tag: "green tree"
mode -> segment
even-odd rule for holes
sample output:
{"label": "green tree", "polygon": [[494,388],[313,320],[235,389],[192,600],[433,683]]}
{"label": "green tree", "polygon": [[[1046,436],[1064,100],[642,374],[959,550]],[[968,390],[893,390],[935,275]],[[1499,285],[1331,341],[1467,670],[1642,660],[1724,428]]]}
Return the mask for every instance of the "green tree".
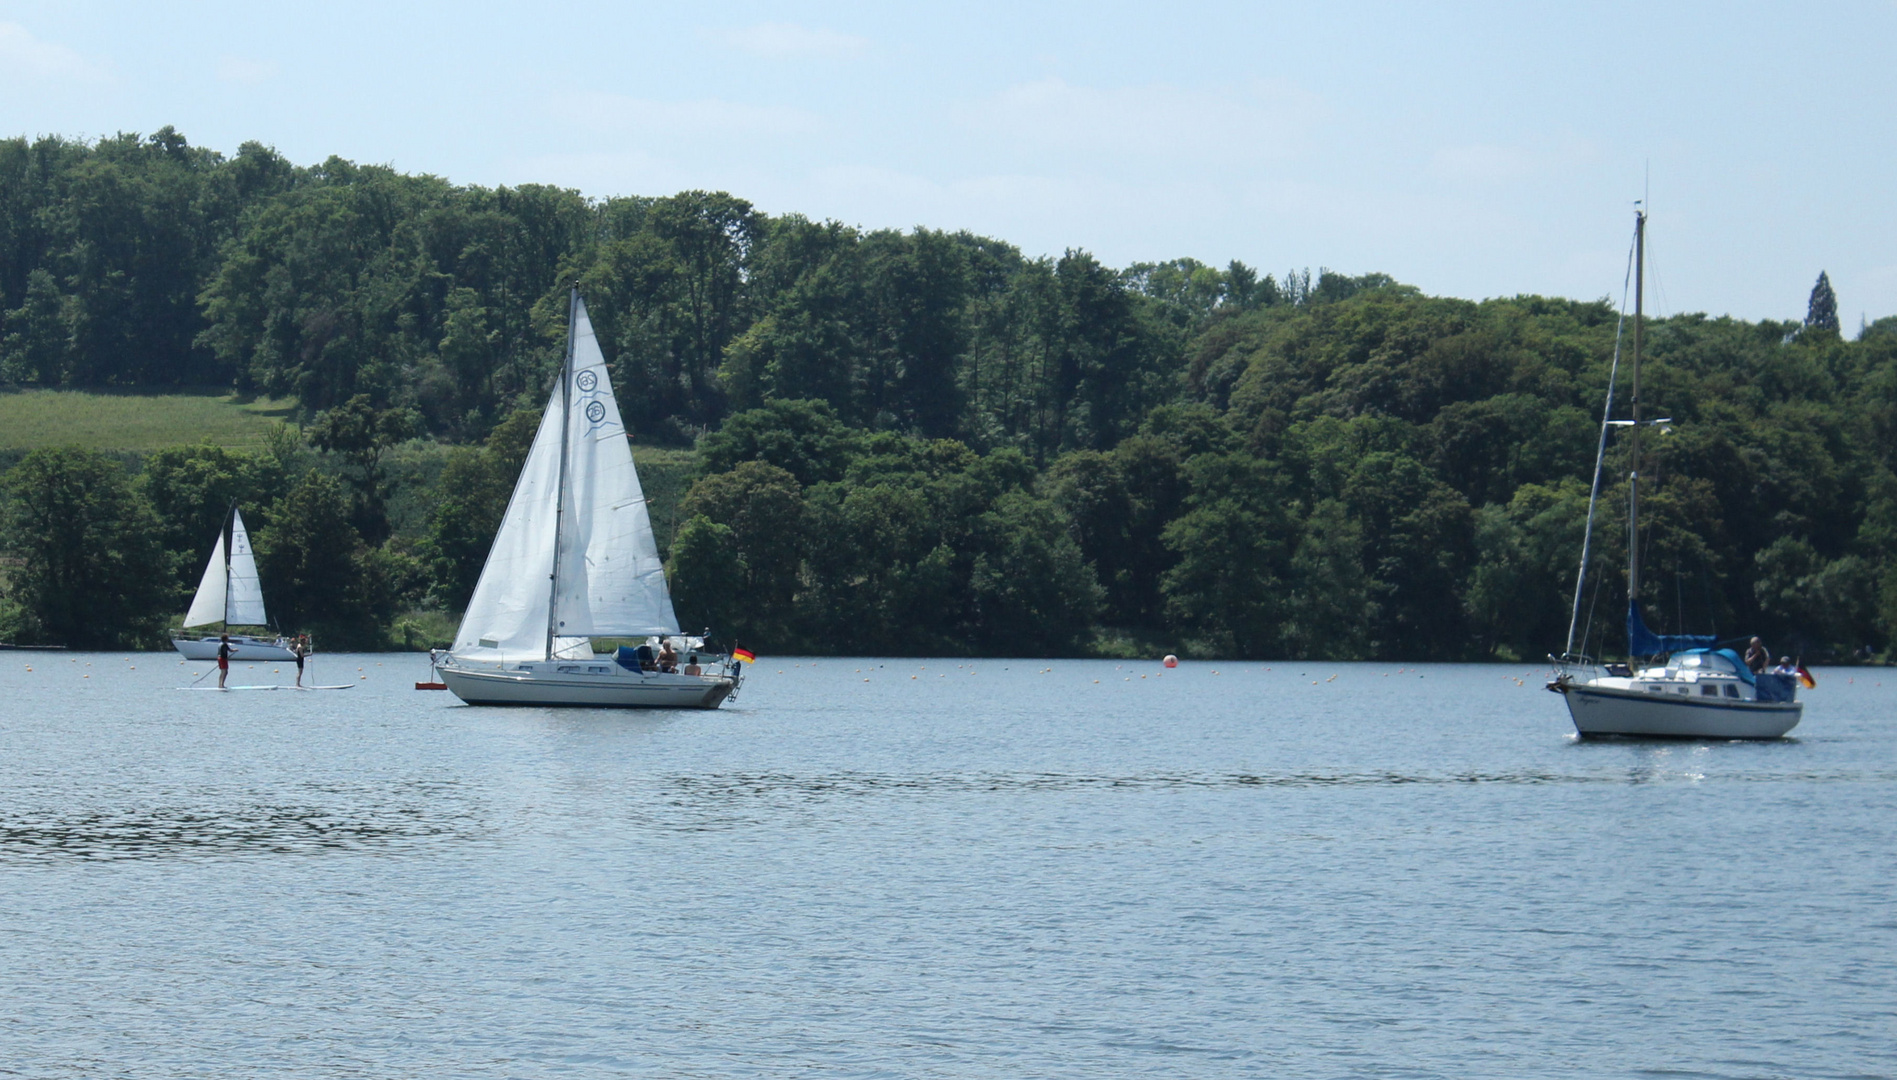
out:
{"label": "green tree", "polygon": [[307,632],[329,648],[373,648],[380,645],[394,612],[394,593],[383,554],[367,547],[348,519],[349,495],[338,480],[312,469],[271,508],[269,525],[258,534],[257,546],[262,583],[282,628]]}
{"label": "green tree", "polygon": [[[734,530],[701,514],[689,518],[674,536],[667,570],[670,590],[682,624],[696,628],[707,627],[719,638],[755,648],[773,648],[773,639],[764,631],[765,637],[754,636],[758,626],[731,581],[742,574],[748,576],[748,567],[742,563]],[[778,642],[797,649],[796,644]]]}
{"label": "green tree", "polygon": [[1159,584],[1178,556],[1163,540],[1165,529],[1180,515],[1188,485],[1184,467],[1189,447],[1174,439],[1144,433],[1125,440],[1109,452],[1077,451],[1058,458],[1046,471],[1042,489],[1062,508],[1087,560],[1092,564],[1104,591],[1102,616],[1110,626],[1132,628],[1162,625],[1165,603]]}
{"label": "green tree", "polygon": [[1821,271],[1809,297],[1805,326],[1817,331],[1836,335],[1840,332],[1836,295],[1826,273]]}
{"label": "green tree", "polygon": [[764,461],[789,471],[802,486],[841,479],[858,446],[857,434],[840,422],[827,402],[812,400],[775,400],[760,408],[731,415],[719,430],[704,437],[698,448],[701,469],[708,474],[728,472],[744,461]]}
{"label": "green tree", "polygon": [[[1505,507],[1492,504],[1476,508],[1473,515],[1474,563],[1463,599],[1470,627],[1485,655],[1507,654],[1511,659],[1529,659],[1560,651],[1564,647],[1585,520],[1588,489],[1578,478],[1551,485],[1522,485]],[[1604,522],[1598,523],[1591,578],[1614,575],[1621,533]]]}
{"label": "green tree", "polygon": [[1805,539],[1782,537],[1755,555],[1754,590],[1782,648],[1813,658],[1847,657],[1877,637],[1878,584],[1875,569],[1867,560],[1854,554],[1827,561]]}
{"label": "green tree", "polygon": [[681,619],[691,624],[708,624],[715,630],[774,650],[795,646],[795,599],[805,544],[805,506],[802,488],[791,473],[763,461],[743,461],[733,470],[699,479],[681,503],[680,512],[688,521],[674,542],[672,582]]}
{"label": "green tree", "polygon": [[1364,547],[1361,524],[1352,518],[1340,499],[1319,500],[1302,525],[1290,566],[1291,595],[1284,638],[1286,654],[1297,659],[1355,660],[1368,658],[1381,611],[1371,597],[1371,582],[1364,568]]}
{"label": "green tree", "polygon": [[1164,542],[1177,556],[1177,564],[1163,575],[1162,586],[1172,624],[1202,640],[1215,654],[1254,658],[1283,654],[1290,547],[1294,540],[1294,524],[1285,516],[1282,478],[1269,465],[1242,454],[1202,454],[1185,463],[1190,489],[1183,514],[1164,529]]}
{"label": "green tree", "polygon": [[1004,655],[1071,655],[1080,650],[1091,632],[1102,594],[1092,571],[1054,503],[1016,490],[1002,495],[975,523],[975,552],[970,573],[970,591],[983,650]]}
{"label": "green tree", "polygon": [[1395,659],[1456,657],[1471,652],[1459,594],[1472,557],[1472,512],[1466,500],[1447,484],[1435,479],[1421,463],[1404,454],[1376,450],[1360,459],[1344,487],[1342,498],[1352,517],[1363,525],[1366,569],[1372,581],[1372,595],[1382,614],[1374,647],[1378,656]]}
{"label": "green tree", "polygon": [[69,363],[70,329],[68,306],[50,272],[43,268],[34,268],[29,275],[24,296],[18,308],[0,313],[0,383],[55,384],[62,382]]}
{"label": "green tree", "polygon": [[349,479],[354,491],[350,521],[369,543],[378,545],[387,540],[390,532],[387,508],[389,492],[388,478],[380,463],[384,451],[417,433],[416,415],[406,408],[376,408],[368,394],[357,394],[343,404],[319,413],[306,433],[310,443],[320,449],[341,455],[350,466]]}
{"label": "green tree", "polygon": [[542,416],[539,409],[521,409],[495,427],[482,448],[458,448],[450,454],[433,489],[428,523],[417,552],[427,572],[430,599],[451,611],[464,611],[476,586]]}
{"label": "green tree", "polygon": [[268,454],[251,454],[206,443],[160,449],[147,458],[141,484],[161,523],[161,537],[166,548],[179,556],[177,585],[185,590],[195,586],[231,508],[235,506],[245,513],[247,526],[253,530],[267,523],[264,516],[283,488],[283,468],[276,458]]}
{"label": "green tree", "polygon": [[800,621],[812,639],[822,643],[826,651],[910,655],[957,655],[975,649],[965,624],[967,568],[943,531],[957,524],[937,517],[926,486],[884,479],[868,485],[821,485],[809,493],[809,536],[824,538],[808,548],[807,587],[800,592]]}
{"label": "green tree", "polygon": [[158,519],[118,462],[101,454],[73,448],[35,450],[5,475],[4,490],[8,498],[0,545],[17,563],[10,573],[12,601],[21,610],[27,636],[34,640],[77,648],[126,648],[154,644],[178,597],[173,578],[173,559],[163,547]]}
{"label": "green tree", "polygon": [[880,426],[897,426],[932,439],[958,434],[964,410],[955,370],[966,347],[968,334],[964,316],[968,280],[963,247],[947,234],[920,229],[908,236],[882,231],[867,237],[866,289],[871,323],[865,409]]}

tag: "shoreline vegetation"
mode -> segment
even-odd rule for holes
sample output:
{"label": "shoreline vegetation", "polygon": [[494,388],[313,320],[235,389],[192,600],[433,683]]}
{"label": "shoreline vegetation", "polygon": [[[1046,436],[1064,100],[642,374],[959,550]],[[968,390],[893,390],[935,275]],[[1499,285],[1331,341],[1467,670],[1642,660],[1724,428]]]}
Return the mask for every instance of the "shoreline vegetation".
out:
{"label": "shoreline vegetation", "polygon": [[[1188,258],[1112,269],[1081,250],[1043,258],[968,232],[864,230],[792,214],[770,217],[722,191],[598,200],[550,186],[484,189],[337,159],[300,167],[255,142],[226,157],[165,128],[147,137],[0,139],[0,642],[162,648],[233,501],[251,524],[271,611],[329,651],[442,645],[474,586],[560,357],[567,285],[577,280],[597,323],[685,628],[779,655],[1195,657],[1331,660],[1536,660],[1564,642],[1599,419],[1618,316],[1610,302],[1521,296],[1476,302],[1425,295],[1386,276],[1208,266]],[[1650,440],[1641,500],[1649,620],[1659,632],[1761,633],[1775,651],[1827,662],[1883,661],[1897,636],[1897,317],[1841,334],[1831,282],[1820,274],[1800,321],[1676,314],[1648,321],[1642,404],[1675,422]],[[1626,537],[1597,530],[1599,596],[1585,602],[1591,654],[1624,650],[1616,593]],[[1610,442],[1603,500],[1625,500],[1625,447]]]}

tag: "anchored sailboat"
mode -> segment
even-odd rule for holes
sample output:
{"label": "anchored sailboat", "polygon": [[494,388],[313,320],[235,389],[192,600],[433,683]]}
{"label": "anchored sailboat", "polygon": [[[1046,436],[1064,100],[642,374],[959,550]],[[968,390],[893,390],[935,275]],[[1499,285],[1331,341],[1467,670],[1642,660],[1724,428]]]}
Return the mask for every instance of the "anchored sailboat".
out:
{"label": "anchored sailboat", "polygon": [[[652,658],[652,645],[702,646],[702,639],[680,636],[644,498],[607,370],[577,285],[570,294],[568,345],[561,373],[451,650],[435,657],[440,676],[451,692],[467,703],[682,708],[715,708],[738,688],[742,668],[727,657],[709,665],[716,673],[696,674],[662,670]],[[591,642],[595,637],[646,638],[650,646],[621,648],[615,656],[595,656]]]}
{"label": "anchored sailboat", "polygon": [[[1654,634],[1645,623],[1641,609],[1639,514],[1642,427],[1670,423],[1670,418],[1642,419],[1640,396],[1640,365],[1643,342],[1644,257],[1646,216],[1644,208],[1636,213],[1634,253],[1635,299],[1631,377],[1630,419],[1612,419],[1619,354],[1618,337],[1608,387],[1566,652],[1555,660],[1556,675],[1546,688],[1563,695],[1579,735],[1760,739],[1782,737],[1800,722],[1803,705],[1796,700],[1798,679],[1787,673],[1754,672],[1733,650],[1718,648],[1715,635]],[[1599,498],[1608,433],[1615,427],[1627,427],[1631,433],[1628,518],[1628,663],[1604,666],[1581,654],[1576,639],[1591,554],[1594,513]]]}
{"label": "anchored sailboat", "polygon": [[[216,660],[220,643],[220,634],[188,635],[188,629],[220,623],[226,633],[233,626],[268,626],[256,561],[239,511],[233,505],[219,535],[181,630],[171,634],[174,647],[189,660]],[[295,661],[295,656],[284,639],[274,635],[269,637],[230,633],[231,659],[255,661]]]}

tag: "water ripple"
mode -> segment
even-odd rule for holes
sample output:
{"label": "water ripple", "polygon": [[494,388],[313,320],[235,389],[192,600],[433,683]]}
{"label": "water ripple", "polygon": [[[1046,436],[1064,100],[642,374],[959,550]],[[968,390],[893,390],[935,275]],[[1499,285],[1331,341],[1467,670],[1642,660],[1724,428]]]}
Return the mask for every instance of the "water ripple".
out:
{"label": "water ripple", "polygon": [[1641,768],[1611,772],[1571,773],[1548,771],[1479,772],[1408,772],[1148,773],[1116,775],[1049,773],[886,774],[843,772],[825,775],[801,775],[771,772],[672,776],[665,782],[680,792],[696,795],[738,797],[792,794],[816,797],[1045,791],[1285,788],[1364,788],[1408,786],[1629,785],[1670,781],[1781,784],[1897,782],[1897,772],[1860,771],[1719,773],[1709,777],[1700,771]]}
{"label": "water ripple", "polygon": [[391,799],[384,793],[346,792],[344,798],[319,801],[256,801],[221,792],[198,792],[174,802],[133,807],[15,810],[0,822],[0,859],[65,859],[104,861],[259,854],[319,854],[342,851],[373,851],[440,838],[466,835],[474,830],[474,817],[465,807],[434,790],[429,796]]}

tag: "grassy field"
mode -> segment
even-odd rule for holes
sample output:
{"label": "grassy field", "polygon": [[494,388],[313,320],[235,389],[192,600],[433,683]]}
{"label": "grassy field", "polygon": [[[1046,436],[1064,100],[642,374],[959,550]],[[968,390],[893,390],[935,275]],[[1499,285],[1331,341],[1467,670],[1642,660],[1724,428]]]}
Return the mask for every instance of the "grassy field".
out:
{"label": "grassy field", "polygon": [[291,416],[295,402],[264,399],[239,404],[226,390],[205,388],[158,393],[33,390],[0,392],[0,450],[26,451],[51,446],[75,445],[93,449],[142,452],[169,446],[208,441],[235,449],[260,447],[270,426]]}
{"label": "grassy field", "polygon": [[[210,442],[234,449],[261,449],[271,427],[292,417],[295,400],[260,399],[242,403],[220,388],[199,388],[162,393],[31,390],[0,391],[0,473],[32,450],[52,446],[75,445],[116,455],[137,472],[146,453],[166,447]],[[433,503],[435,484],[452,447],[417,439],[388,450],[382,461],[392,488],[388,511],[398,535],[419,536]],[[634,452],[661,552],[666,552],[678,523],[676,508],[695,474],[695,455],[689,450],[635,446]]]}

